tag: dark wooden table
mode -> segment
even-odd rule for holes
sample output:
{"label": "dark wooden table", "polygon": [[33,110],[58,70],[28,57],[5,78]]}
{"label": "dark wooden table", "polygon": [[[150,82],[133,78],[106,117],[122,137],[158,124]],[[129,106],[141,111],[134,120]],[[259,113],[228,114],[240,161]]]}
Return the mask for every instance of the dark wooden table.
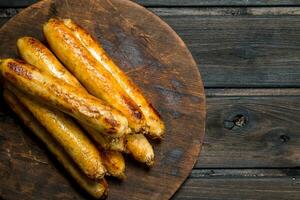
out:
{"label": "dark wooden table", "polygon": [[[167,22],[184,40],[198,63],[206,89],[207,101],[207,124],[205,142],[201,155],[190,176],[174,197],[174,199],[283,199],[291,200],[300,198],[300,133],[300,0],[194,0],[137,0],[137,2],[147,7]],[[34,0],[0,0],[0,26],[24,7],[36,1]]]}

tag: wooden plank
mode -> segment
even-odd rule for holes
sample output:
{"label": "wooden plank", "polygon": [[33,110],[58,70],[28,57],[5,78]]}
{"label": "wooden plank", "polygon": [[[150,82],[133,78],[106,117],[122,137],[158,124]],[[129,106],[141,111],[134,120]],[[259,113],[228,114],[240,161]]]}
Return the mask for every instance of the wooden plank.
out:
{"label": "wooden plank", "polygon": [[194,169],[189,177],[183,185],[177,192],[172,199],[175,200],[182,200],[193,199],[202,200],[206,199],[213,200],[236,199],[276,199],[280,200],[284,199],[289,200],[298,199],[300,192],[300,184],[299,180],[300,176],[300,169],[291,169],[286,169],[200,169]]}
{"label": "wooden plank", "polygon": [[[300,165],[300,136],[299,132],[300,110],[300,96],[239,96],[231,96],[207,97],[207,115],[206,132],[201,155],[195,167],[198,168],[226,168],[281,167],[296,167]],[[253,94],[249,89],[243,92]]]}
{"label": "wooden plank", "polygon": [[[285,6],[295,6],[300,5],[300,1],[298,0],[243,0],[191,0],[133,0],[136,2],[142,5],[147,6],[280,6],[278,5]],[[23,7],[31,5],[33,3],[39,1],[37,0],[1,0],[0,3],[0,7]]]}
{"label": "wooden plank", "polygon": [[205,16],[201,14],[184,15],[170,14],[170,10],[166,9],[169,12],[165,15],[161,14],[162,18],[173,27],[186,43],[198,63],[206,87],[300,87],[300,56],[300,50],[299,46],[300,42],[300,18],[292,16],[251,16],[247,15],[243,16]]}
{"label": "wooden plank", "polygon": [[189,178],[225,178],[223,177],[230,178],[267,178],[290,177],[294,178],[300,176],[300,169],[296,168],[287,168],[273,169],[267,168],[269,169],[193,169],[193,170],[190,175]]}
{"label": "wooden plank", "polygon": [[160,7],[153,7],[155,8],[150,7],[149,10],[160,16],[228,16],[232,17],[241,16],[293,16],[299,16],[300,14],[300,7],[194,7],[190,8],[184,7],[179,8],[175,7],[170,8]]}
{"label": "wooden plank", "polygon": [[134,1],[146,6],[198,6],[295,6],[300,5],[300,1],[298,0],[134,0]]}
{"label": "wooden plank", "polygon": [[218,89],[207,89],[205,93],[207,97],[224,97],[233,96],[237,97],[246,96],[257,96],[255,97],[264,96],[270,96],[268,97],[277,96],[286,96],[284,97],[291,96],[300,96],[300,89],[298,88],[267,88],[247,89],[236,88],[226,89],[220,89],[216,88]]}
{"label": "wooden plank", "polygon": [[[300,191],[299,170],[294,171],[290,170],[231,170],[231,173],[226,170],[220,170],[212,173],[211,170],[198,171],[194,169],[193,173],[197,172],[198,174],[202,174],[202,176],[197,176],[191,175],[172,199],[175,200],[214,200],[240,199],[247,200],[259,199],[286,200],[299,200]],[[215,172],[219,175],[214,176]]]}

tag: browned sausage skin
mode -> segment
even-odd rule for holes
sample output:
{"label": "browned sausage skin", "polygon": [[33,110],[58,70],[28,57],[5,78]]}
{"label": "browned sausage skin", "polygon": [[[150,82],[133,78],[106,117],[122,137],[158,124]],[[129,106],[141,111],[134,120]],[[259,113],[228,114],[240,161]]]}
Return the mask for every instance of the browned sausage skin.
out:
{"label": "browned sausage skin", "polygon": [[121,87],[107,69],[93,57],[90,53],[73,34],[71,30],[61,21],[57,19],[50,19],[43,27],[44,34],[50,46],[53,51],[71,72],[85,87],[90,93],[97,97],[102,99],[125,115],[128,120],[129,126],[134,132],[142,131],[145,127],[145,119],[139,107]]}
{"label": "browned sausage skin", "polygon": [[107,71],[109,71],[118,83],[126,92],[129,96],[140,108],[145,118],[148,129],[148,134],[153,138],[162,138],[165,131],[165,126],[158,113],[147,100],[144,96],[141,91],[133,82],[113,61],[105,51],[102,47],[100,43],[94,39],[91,35],[76,23],[69,19],[64,19],[63,21],[66,26],[70,29],[75,36],[88,51],[92,54],[94,58],[96,58],[98,62],[104,66]]}
{"label": "browned sausage skin", "polygon": [[104,102],[85,92],[83,92],[77,88],[47,73],[44,73],[35,67],[31,65],[12,59],[6,59],[2,61],[0,66],[2,75],[5,79],[24,92],[50,106],[60,110],[72,116],[88,126],[90,126],[99,131],[114,137],[119,137],[128,131],[128,123],[126,118],[119,112]]}
{"label": "browned sausage skin", "polygon": [[30,128],[33,133],[43,142],[48,149],[56,158],[63,166],[66,170],[76,181],[82,188],[95,198],[99,199],[100,198],[104,198],[107,194],[107,184],[104,179],[99,182],[88,178],[75,166],[73,162],[65,152],[63,148],[53,139],[47,131],[33,116],[18,100],[17,97],[6,89],[4,89],[3,95],[5,100],[10,107],[23,122],[26,126]]}

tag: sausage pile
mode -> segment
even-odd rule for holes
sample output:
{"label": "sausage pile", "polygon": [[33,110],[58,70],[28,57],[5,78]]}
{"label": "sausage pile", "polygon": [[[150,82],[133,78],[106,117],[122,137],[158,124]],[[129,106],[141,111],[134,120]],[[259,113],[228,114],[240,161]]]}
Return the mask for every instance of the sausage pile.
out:
{"label": "sausage pile", "polygon": [[154,150],[146,137],[154,139],[161,139],[165,131],[165,127],[157,112],[144,96],[141,91],[112,60],[98,42],[85,30],[70,19],[51,19],[43,27],[43,32],[50,49],[33,37],[23,37],[18,39],[17,44],[19,55],[23,60],[9,58],[0,60],[0,66],[1,74],[4,79],[4,98],[9,106],[19,117],[45,145],[82,188],[95,198],[106,198],[108,187],[104,176],[113,176],[121,179],[125,179],[125,162],[122,154],[129,154],[136,160],[148,166],[154,165]]}

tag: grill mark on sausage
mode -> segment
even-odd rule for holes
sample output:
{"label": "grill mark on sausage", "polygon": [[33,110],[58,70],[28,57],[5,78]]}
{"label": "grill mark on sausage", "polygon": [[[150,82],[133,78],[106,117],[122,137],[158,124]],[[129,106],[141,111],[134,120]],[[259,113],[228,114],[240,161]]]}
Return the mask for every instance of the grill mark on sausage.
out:
{"label": "grill mark on sausage", "polygon": [[132,113],[133,113],[134,117],[140,120],[143,119],[143,115],[140,109],[136,103],[132,101],[133,100],[125,96],[122,96],[123,99],[125,103]]}
{"label": "grill mark on sausage", "polygon": [[28,71],[21,66],[19,65],[21,64],[25,64],[21,62],[20,63],[20,64],[16,62],[8,62],[7,65],[9,68],[17,74],[23,77],[29,79],[27,80],[32,80],[32,73]]}
{"label": "grill mark on sausage", "polygon": [[157,115],[159,119],[161,119],[161,115],[159,113],[153,106],[150,102],[149,104],[148,104],[151,109],[152,107],[153,112]]}
{"label": "grill mark on sausage", "polygon": [[40,42],[33,38],[28,38],[28,42],[32,47],[32,48],[36,49],[34,50],[36,51],[40,54],[44,54],[43,50],[41,50],[45,48],[42,46]]}
{"label": "grill mark on sausage", "polygon": [[[85,114],[89,116],[90,117],[97,118],[102,116],[102,115],[97,108],[85,105],[84,99],[79,99],[75,97],[72,93],[68,93],[57,87],[57,85],[53,84],[52,83],[49,87],[51,91],[52,92],[58,97],[62,98],[64,102],[73,106],[73,107],[77,107],[80,112]],[[72,110],[70,110],[71,113],[75,112]]]}
{"label": "grill mark on sausage", "polygon": [[32,38],[28,38],[28,40],[29,44],[34,45],[38,44],[37,43],[37,41],[36,40]]}
{"label": "grill mark on sausage", "polygon": [[109,131],[115,132],[116,128],[120,125],[119,124],[116,120],[114,120],[106,118],[104,118],[104,121],[110,125],[111,127],[108,132],[111,132]]}
{"label": "grill mark on sausage", "polygon": [[[51,85],[50,86],[51,90],[57,95],[55,96],[59,96],[68,104],[74,105],[74,107],[78,107],[80,112],[81,112],[88,115],[89,116],[94,118],[103,117],[103,115],[101,114],[97,108],[89,106],[84,105],[84,103],[85,102],[77,101],[72,94],[66,93],[58,88],[57,87],[57,86],[53,84]],[[120,125],[118,121],[104,117],[104,121],[111,127],[107,130],[107,134],[108,133],[114,134]],[[73,110],[69,110],[70,113],[74,112]]]}

